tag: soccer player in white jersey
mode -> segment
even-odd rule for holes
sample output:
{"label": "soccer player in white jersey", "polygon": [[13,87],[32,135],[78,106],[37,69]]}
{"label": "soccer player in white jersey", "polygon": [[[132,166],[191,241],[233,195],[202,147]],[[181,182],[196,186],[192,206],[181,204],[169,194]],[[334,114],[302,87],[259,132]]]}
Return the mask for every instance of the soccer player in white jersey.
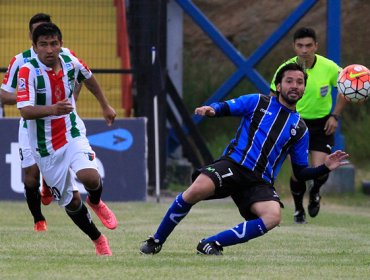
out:
{"label": "soccer player in white jersey", "polygon": [[71,176],[70,169],[75,172],[78,179],[84,186],[88,193],[87,202],[105,226],[110,229],[116,228],[118,223],[114,214],[101,199],[102,187],[102,181],[97,169],[95,154],[89,144],[84,123],[77,114],[73,92],[76,80],[80,84],[83,80],[86,86],[95,96],[101,107],[105,121],[110,126],[114,121],[116,114],[115,110],[110,106],[97,81],[85,64],[72,55],[65,55],[60,53],[62,45],[62,33],[54,23],[45,23],[38,26],[32,34],[33,47],[38,55],[20,68],[18,78],[17,106],[20,110],[22,117],[27,120],[30,145],[37,164],[47,184],[52,187],[53,193],[60,206],[64,207],[68,215],[79,228],[94,242],[97,255],[112,255],[107,238],[100,232],[92,221],[87,209],[78,192],[73,190],[73,180]]}
{"label": "soccer player in white jersey", "polygon": [[[19,149],[21,160],[21,165],[25,175],[24,179],[25,191],[25,195],[28,206],[34,220],[34,231],[43,231],[47,230],[47,225],[46,220],[41,211],[41,202],[45,205],[51,204],[53,197],[48,188],[43,186],[41,196],[39,191],[40,183],[40,173],[30,149],[26,122],[21,118],[19,125]],[[2,83],[0,96],[2,104],[13,105],[17,104],[16,103],[17,76],[20,67],[31,59],[37,55],[32,47],[16,55],[10,62]],[[37,26],[43,23],[51,22],[51,18],[49,14],[39,13],[30,18],[29,25],[29,36],[32,41],[32,32]],[[66,48],[62,48],[62,52],[66,54],[75,54]],[[75,93],[80,89],[80,86],[76,88]]]}

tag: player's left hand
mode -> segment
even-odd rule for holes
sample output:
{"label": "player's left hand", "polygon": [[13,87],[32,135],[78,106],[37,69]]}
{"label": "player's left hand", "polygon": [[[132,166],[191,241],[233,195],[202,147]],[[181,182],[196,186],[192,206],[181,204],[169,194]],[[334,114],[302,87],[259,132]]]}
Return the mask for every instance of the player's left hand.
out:
{"label": "player's left hand", "polygon": [[324,128],[326,136],[327,135],[329,135],[334,134],[338,126],[338,122],[334,117],[330,116],[326,122]]}
{"label": "player's left hand", "polygon": [[116,116],[116,112],[112,106],[108,105],[103,109],[103,115],[106,122],[108,126],[110,126],[112,125],[114,121]]}
{"label": "player's left hand", "polygon": [[333,153],[329,155],[327,155],[324,163],[328,169],[333,170],[340,166],[346,165],[350,162],[346,160],[350,157],[349,156],[346,152],[339,150],[338,150]]}
{"label": "player's left hand", "polygon": [[210,106],[200,106],[202,107],[197,107],[194,112],[197,115],[212,117],[215,116],[215,110]]}

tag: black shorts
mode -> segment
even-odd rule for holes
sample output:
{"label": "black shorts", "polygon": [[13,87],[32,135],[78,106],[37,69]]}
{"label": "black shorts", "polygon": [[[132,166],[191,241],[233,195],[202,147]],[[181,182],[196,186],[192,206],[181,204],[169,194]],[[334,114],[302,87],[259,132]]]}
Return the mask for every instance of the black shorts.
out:
{"label": "black shorts", "polygon": [[310,120],[306,119],[304,119],[309,131],[309,150],[318,151],[320,151],[329,154],[331,153],[331,150],[334,145],[334,134],[330,135],[326,135],[324,130],[325,124],[328,119],[330,116],[329,115],[323,118]]}
{"label": "black shorts", "polygon": [[201,173],[206,175],[215,183],[215,194],[206,200],[223,198],[231,196],[234,202],[238,208],[241,215],[243,217],[247,220],[256,219],[256,215],[250,211],[250,208],[253,203],[261,201],[275,201],[279,202],[282,208],[284,207],[273,185],[267,182],[261,178],[256,176],[254,172],[236,163],[229,159],[221,159],[213,163],[198,170],[193,173],[193,181]]}

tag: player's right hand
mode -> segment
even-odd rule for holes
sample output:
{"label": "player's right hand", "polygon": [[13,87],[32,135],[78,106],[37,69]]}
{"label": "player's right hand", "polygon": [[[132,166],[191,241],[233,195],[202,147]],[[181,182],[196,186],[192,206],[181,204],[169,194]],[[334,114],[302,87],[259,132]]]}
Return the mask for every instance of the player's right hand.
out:
{"label": "player's right hand", "polygon": [[63,115],[68,114],[74,110],[74,108],[70,102],[69,103],[68,99],[63,99],[65,100],[58,101],[56,104],[52,105],[53,109],[53,115],[58,116],[59,116]]}

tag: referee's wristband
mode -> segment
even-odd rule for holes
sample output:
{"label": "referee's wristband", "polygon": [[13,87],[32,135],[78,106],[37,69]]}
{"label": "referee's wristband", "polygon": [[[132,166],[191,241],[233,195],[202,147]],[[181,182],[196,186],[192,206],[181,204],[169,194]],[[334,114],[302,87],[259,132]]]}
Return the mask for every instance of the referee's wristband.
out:
{"label": "referee's wristband", "polygon": [[330,116],[331,116],[337,121],[339,121],[340,118],[339,115],[335,114],[332,114],[331,112]]}

